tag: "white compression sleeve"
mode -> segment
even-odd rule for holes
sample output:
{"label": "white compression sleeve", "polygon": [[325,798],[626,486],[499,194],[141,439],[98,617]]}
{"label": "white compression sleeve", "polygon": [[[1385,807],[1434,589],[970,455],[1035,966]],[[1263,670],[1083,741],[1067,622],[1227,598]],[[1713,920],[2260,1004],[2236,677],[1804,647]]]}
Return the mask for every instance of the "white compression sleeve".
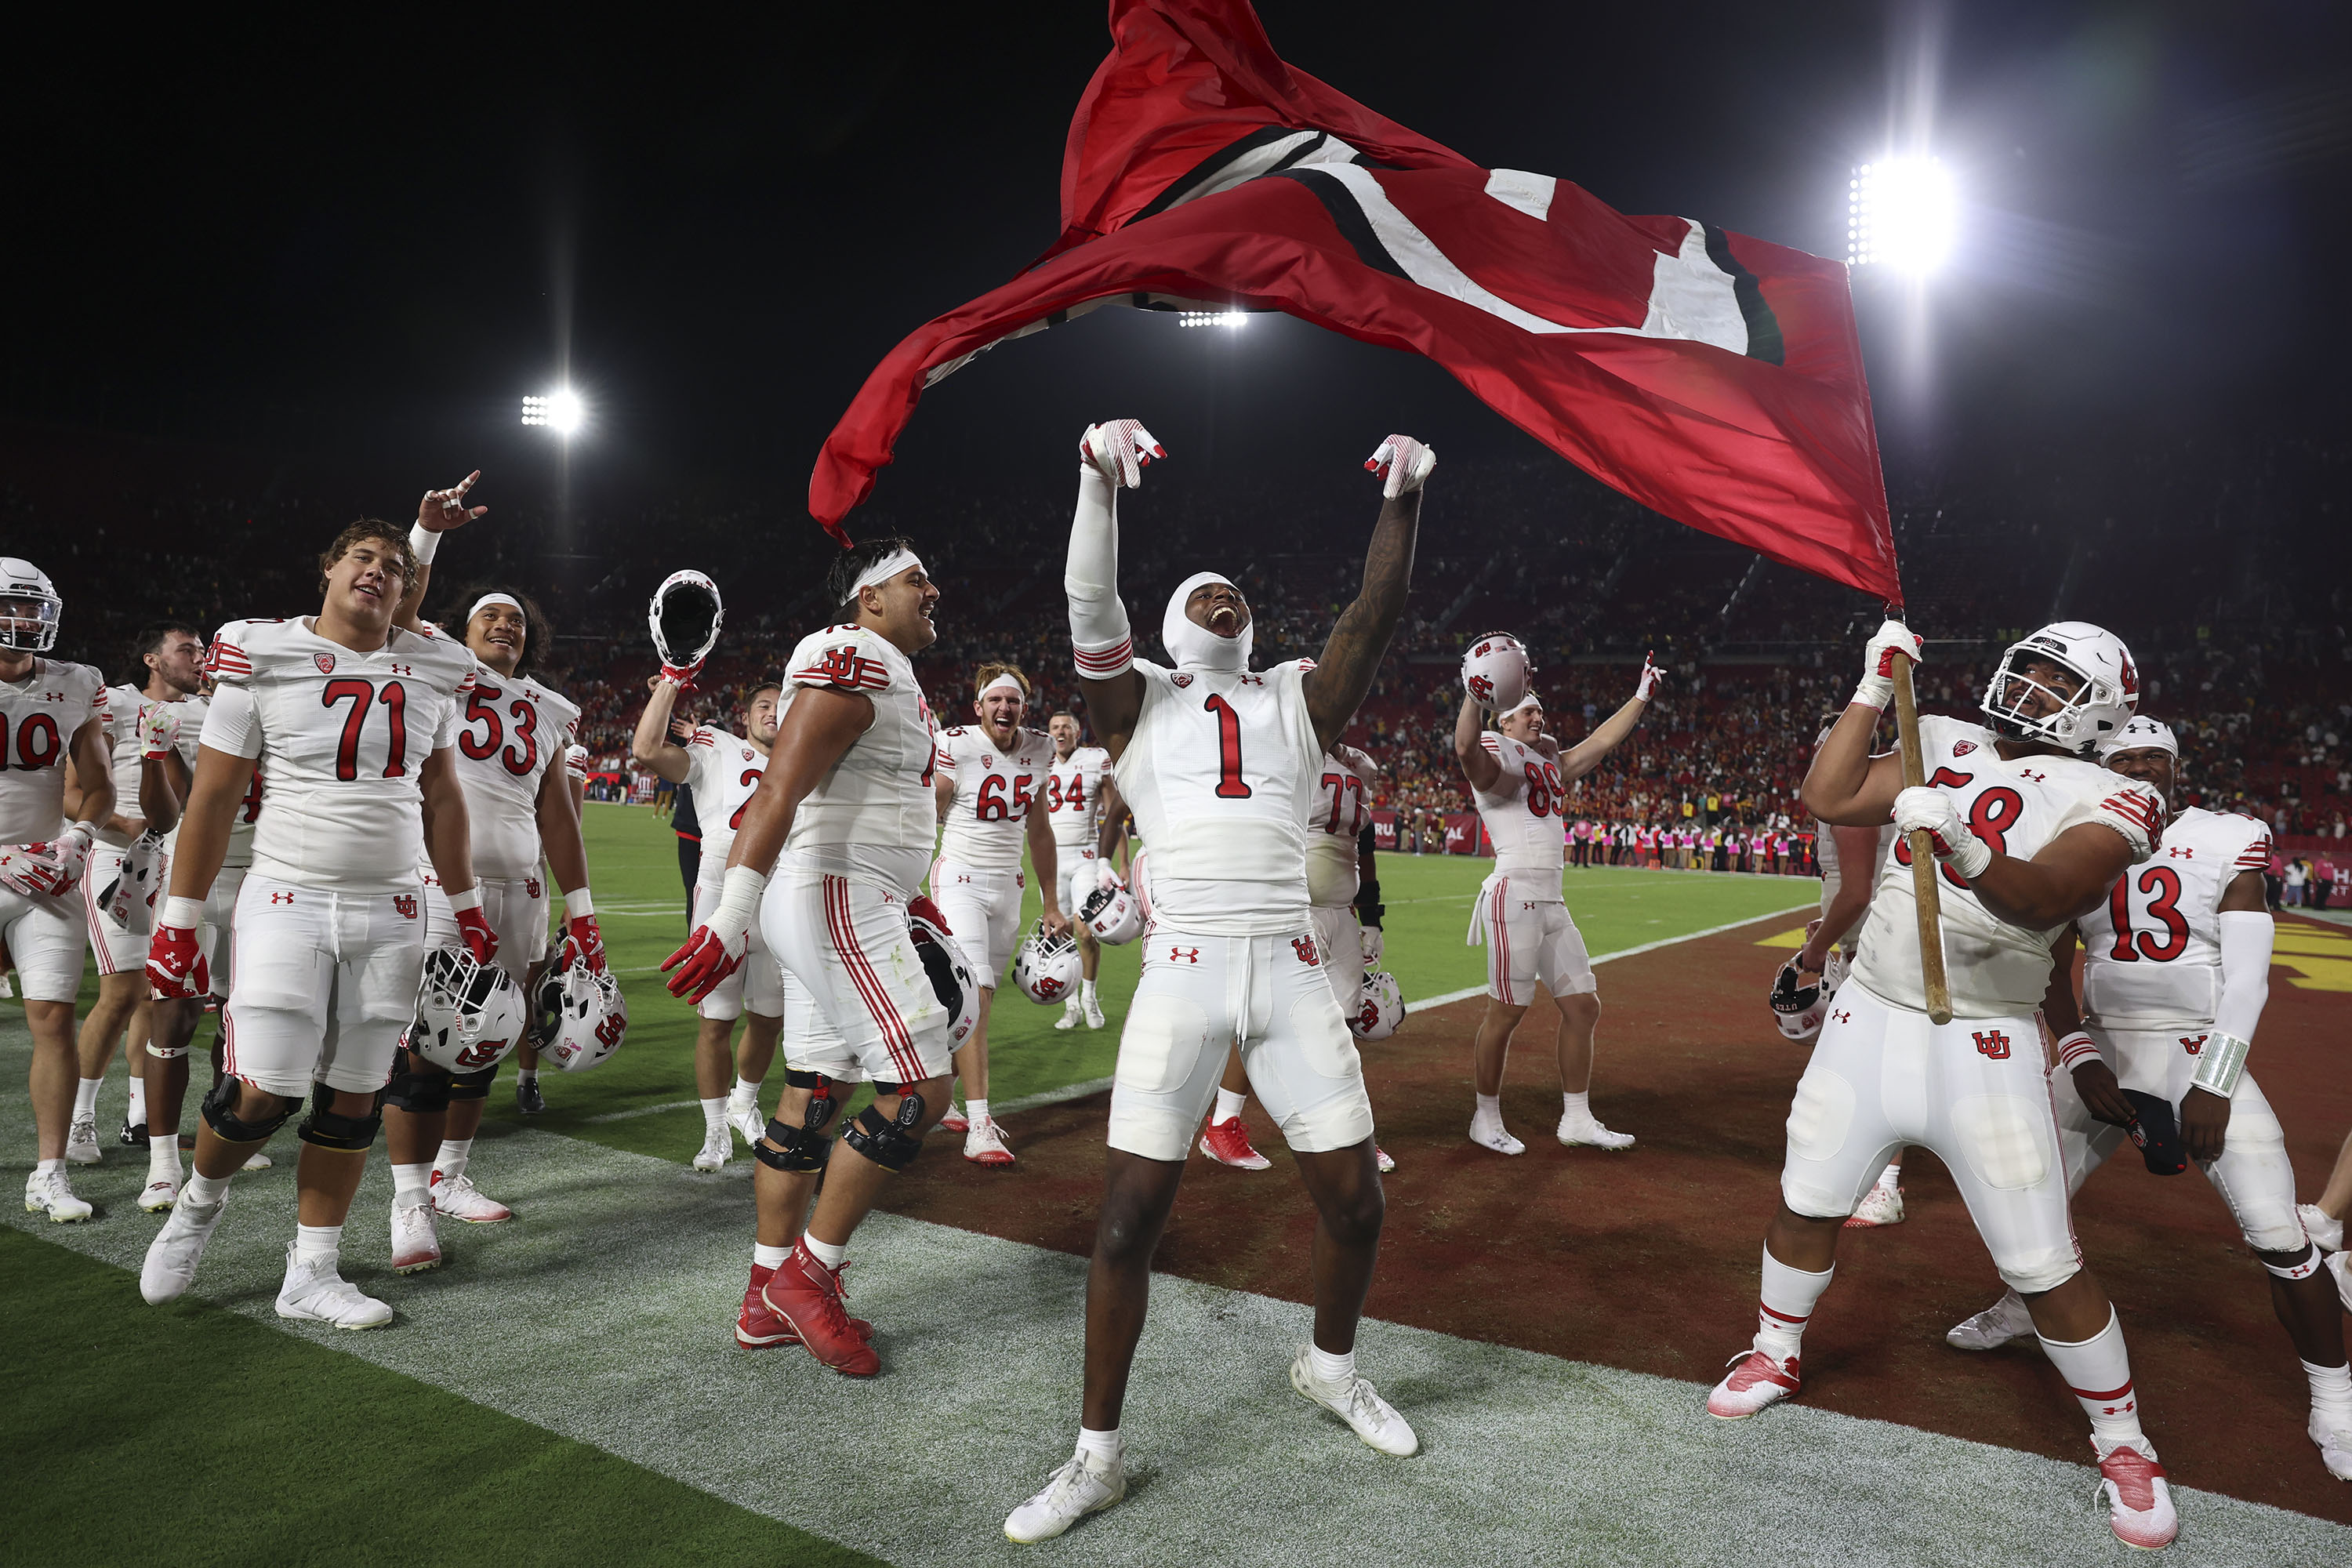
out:
{"label": "white compression sleeve", "polygon": [[1108,479],[1090,462],[1080,466],[1078,490],[1065,576],[1076,667],[1081,678],[1107,680],[1132,665],[1132,637],[1128,616],[1117,586],[1118,543],[1116,491]]}
{"label": "white compression sleeve", "polygon": [[2249,910],[2222,911],[2219,917],[2222,989],[2214,1021],[2215,1029],[2237,1039],[2252,1041],[2267,998],[2274,933],[2273,919],[2267,912]]}

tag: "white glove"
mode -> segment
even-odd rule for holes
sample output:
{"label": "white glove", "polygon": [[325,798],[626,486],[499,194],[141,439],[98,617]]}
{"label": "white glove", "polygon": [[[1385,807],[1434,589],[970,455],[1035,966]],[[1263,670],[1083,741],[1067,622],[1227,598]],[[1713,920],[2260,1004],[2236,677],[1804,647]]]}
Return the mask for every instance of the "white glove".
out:
{"label": "white glove", "polygon": [[90,836],[81,824],[69,826],[55,841],[0,847],[0,887],[27,897],[47,897],[66,894],[79,883],[86,868]]}
{"label": "white glove", "polygon": [[1384,937],[1381,928],[1375,926],[1364,926],[1360,929],[1360,942],[1361,957],[1365,967],[1369,969],[1376,967],[1384,952]]}
{"label": "white glove", "polygon": [[1123,890],[1125,885],[1109,858],[1105,857],[1097,858],[1096,867],[1097,886],[1099,889],[1113,891]]}
{"label": "white glove", "polygon": [[1434,449],[1413,438],[1393,433],[1386,437],[1364,467],[1383,480],[1383,498],[1393,499],[1420,489],[1435,466]]}
{"label": "white glove", "polygon": [[177,748],[181,734],[180,703],[158,703],[142,706],[140,717],[140,730],[142,741],[142,758],[146,760],[163,760]]}
{"label": "white glove", "polygon": [[1654,664],[1653,654],[1645,653],[1643,667],[1639,676],[1635,696],[1636,700],[1647,701],[1651,700],[1658,685],[1663,681],[1665,672]]}
{"label": "white glove", "polygon": [[1903,789],[1895,797],[1892,820],[1905,836],[1920,829],[1928,832],[1935,855],[1965,880],[1979,875],[1990,862],[1995,852],[1968,827],[1949,796],[1939,788],[1920,786]]}
{"label": "white glove", "polygon": [[1899,656],[1908,657],[1914,664],[1924,662],[1921,653],[1921,640],[1898,620],[1887,619],[1865,646],[1865,671],[1851,701],[1884,710],[1894,699],[1894,659]]}
{"label": "white glove", "polygon": [[1082,435],[1080,447],[1082,460],[1095,467],[1118,489],[1134,489],[1139,487],[1141,471],[1154,458],[1166,458],[1166,452],[1138,419],[1117,419],[1090,426]]}

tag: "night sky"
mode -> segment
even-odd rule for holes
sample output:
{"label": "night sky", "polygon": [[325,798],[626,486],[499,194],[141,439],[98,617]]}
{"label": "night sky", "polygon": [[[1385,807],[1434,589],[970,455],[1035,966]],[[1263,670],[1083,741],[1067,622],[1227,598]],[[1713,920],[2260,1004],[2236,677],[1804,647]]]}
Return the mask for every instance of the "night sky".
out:
{"label": "night sky", "polygon": [[[596,411],[573,478],[589,502],[719,486],[790,495],[860,379],[903,332],[1012,276],[1053,237],[1066,118],[1108,43],[1098,5],[859,8],[821,24],[715,22],[684,12],[493,14],[422,24],[404,11],[98,24],[20,56],[8,99],[11,320],[0,357],[0,415],[256,447],[293,447],[420,476],[488,467],[516,493],[546,480],[545,443],[515,425],[517,400],[569,371]],[[2091,442],[2221,426],[2340,433],[2348,329],[2342,275],[2352,228],[2352,45],[2341,4],[1970,4],[1629,6],[1454,4],[1408,8],[1266,0],[1260,14],[1287,59],[1480,163],[1557,173],[1628,212],[1674,212],[1842,258],[1847,169],[1886,145],[1899,84],[1933,64],[1932,145],[1956,170],[1969,207],[1960,258],[1931,289],[1928,359],[1906,357],[1897,291],[1865,273],[1856,286],[1891,470],[1935,448],[1996,447],[2014,431]],[[1474,455],[1534,449],[1429,364],[1272,319],[1224,334],[1114,310],[990,355],[928,396],[882,485],[980,484],[1102,416],[1141,414],[1170,445],[1244,479],[1260,465],[1337,460],[1395,427]]]}

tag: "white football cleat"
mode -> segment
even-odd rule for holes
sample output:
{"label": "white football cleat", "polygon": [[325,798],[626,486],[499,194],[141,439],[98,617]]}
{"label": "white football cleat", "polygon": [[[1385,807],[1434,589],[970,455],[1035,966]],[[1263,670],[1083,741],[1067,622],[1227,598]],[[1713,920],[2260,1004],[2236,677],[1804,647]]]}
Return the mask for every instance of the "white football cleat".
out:
{"label": "white football cleat", "polygon": [[1564,1112],[1556,1132],[1559,1142],[1568,1146],[1589,1146],[1615,1151],[1632,1147],[1637,1142],[1634,1136],[1612,1131],[1590,1114],[1580,1117]]}
{"label": "white football cleat", "polygon": [[990,1167],[1009,1167],[1015,1163],[1015,1158],[1003,1140],[1001,1131],[992,1120],[971,1123],[968,1128],[964,1147],[964,1157],[971,1162]]}
{"label": "white football cleat", "polygon": [[963,1108],[951,1101],[950,1107],[938,1124],[940,1130],[954,1132],[969,1132],[971,1124]]}
{"label": "white football cleat", "polygon": [[403,1276],[438,1268],[444,1261],[434,1222],[435,1206],[427,1193],[408,1193],[396,1197],[391,1210],[390,1226],[393,1270]]}
{"label": "white football cleat", "polygon": [[1906,1217],[1902,1187],[1881,1179],[1857,1205],[1853,1214],[1844,1221],[1843,1228],[1868,1228],[1903,1224]]}
{"label": "white football cleat", "polygon": [[1091,994],[1083,994],[1082,998],[1082,1010],[1087,1027],[1090,1030],[1099,1030],[1105,1026],[1106,1018],[1099,1004],[1098,997]]}
{"label": "white football cleat", "polygon": [[2099,1457],[2101,1489],[2108,1500],[2111,1527],[2116,1538],[2127,1546],[2146,1550],[2161,1549],[2177,1537],[2179,1522],[2163,1468],[2158,1462],[2151,1444],[2144,1437],[2116,1440],[2092,1439]]}
{"label": "white football cleat", "polygon": [[732,1157],[732,1130],[722,1122],[719,1127],[707,1131],[705,1142],[692,1162],[694,1170],[705,1172],[718,1171]]}
{"label": "white football cleat", "polygon": [[162,1304],[176,1299],[187,1291],[201,1256],[226,1207],[226,1198],[208,1208],[188,1202],[179,1202],[144,1256],[140,1280],[141,1295],[150,1304]]}
{"label": "white football cleat", "polygon": [[1752,1349],[1731,1359],[1731,1371],[1710,1392],[1706,1407],[1710,1416],[1728,1420],[1747,1418],[1771,1404],[1801,1392],[1798,1356],[1781,1361],[1762,1351]]}
{"label": "white football cleat", "polygon": [[1083,1016],[1079,1001],[1074,997],[1066,1002],[1062,1015],[1054,1026],[1056,1030],[1065,1031],[1076,1029]]}
{"label": "white football cleat", "polygon": [[741,1139],[747,1150],[754,1148],[764,1134],[765,1121],[759,1111],[755,1101],[737,1099],[730,1096],[726,1111],[726,1121],[736,1135]]}
{"label": "white football cleat", "polygon": [[1376,1166],[1381,1173],[1387,1173],[1394,1172],[1397,1167],[1395,1160],[1383,1149],[1376,1143],[1374,1151],[1376,1158]]}
{"label": "white football cleat", "polygon": [[1127,1489],[1122,1458],[1113,1458],[1105,1468],[1096,1468],[1086,1455],[1075,1455],[1054,1472],[1044,1489],[1009,1514],[1003,1528],[1008,1540],[1020,1543],[1031,1543],[1058,1537],[1086,1514],[1112,1506],[1123,1499]]}
{"label": "white football cleat", "polygon": [[445,1178],[440,1171],[435,1170],[431,1181],[432,1206],[436,1214],[468,1223],[480,1224],[499,1223],[512,1218],[512,1211],[509,1206],[488,1198],[464,1174]]}
{"label": "white football cleat", "polygon": [[243,1172],[257,1172],[271,1168],[274,1161],[265,1152],[257,1150],[244,1163],[240,1168]]}
{"label": "white football cleat", "polygon": [[67,1175],[62,1170],[44,1174],[37,1170],[28,1178],[25,1192],[25,1205],[27,1213],[45,1213],[54,1223],[78,1223],[89,1219],[94,1212],[91,1205],[73,1194]]}
{"label": "white football cleat", "polygon": [[1369,1379],[1357,1374],[1340,1384],[1326,1384],[1316,1375],[1309,1350],[1301,1349],[1290,1367],[1289,1379],[1297,1393],[1339,1415],[1364,1443],[1381,1452],[1397,1457],[1408,1457],[1418,1451],[1418,1437],[1405,1419],[1381,1397]]}
{"label": "white football cleat", "polygon": [[2317,1205],[2298,1205],[2297,1213],[2310,1239],[2325,1251],[2338,1252],[2343,1250],[2344,1222],[2328,1216]]}
{"label": "white football cleat", "polygon": [[139,1199],[139,1207],[144,1212],[156,1213],[170,1210],[176,1203],[179,1186],[172,1181],[159,1178],[148,1181]]}
{"label": "white football cleat", "polygon": [[2014,1290],[2009,1290],[1992,1306],[1948,1330],[1945,1337],[1949,1345],[1966,1351],[1991,1351],[2019,1340],[2031,1340],[2037,1350],[2041,1343],[2027,1306]]}
{"label": "white football cleat", "polygon": [[1474,1143],[1506,1155],[1517,1155],[1525,1152],[1525,1144],[1504,1129],[1499,1121],[1486,1121],[1474,1115],[1468,1135]]}
{"label": "white football cleat", "polygon": [[[296,1257],[296,1242],[288,1243],[288,1269],[274,1308],[281,1318],[321,1321],[341,1329],[360,1330],[382,1326],[391,1321],[394,1313],[388,1303],[371,1297],[341,1278],[336,1267],[300,1260]],[[420,1205],[427,1212],[429,1226],[429,1205]]]}
{"label": "white football cleat", "polygon": [[71,1118],[64,1157],[68,1163],[88,1165],[100,1163],[102,1155],[98,1138],[95,1112],[79,1112]]}
{"label": "white football cleat", "polygon": [[2352,1480],[2352,1429],[2336,1423],[2315,1409],[2307,1421],[2307,1433],[2319,1450],[2324,1463],[2331,1476],[2340,1480]]}

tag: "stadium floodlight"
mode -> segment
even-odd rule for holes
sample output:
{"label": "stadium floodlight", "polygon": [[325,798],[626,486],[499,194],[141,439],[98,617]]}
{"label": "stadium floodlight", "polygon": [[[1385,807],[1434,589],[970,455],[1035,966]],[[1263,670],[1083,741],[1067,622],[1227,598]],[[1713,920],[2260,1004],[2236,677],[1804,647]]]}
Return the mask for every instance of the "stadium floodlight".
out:
{"label": "stadium floodlight", "polygon": [[526,395],[522,401],[521,423],[527,426],[543,426],[566,437],[579,430],[584,421],[584,405],[577,394],[568,389],[561,389],[544,395]]}
{"label": "stadium floodlight", "polygon": [[1881,265],[1922,277],[1936,270],[1950,254],[1957,226],[1957,203],[1952,177],[1937,158],[1923,157],[1888,157],[1856,168],[1850,183],[1849,262],[1853,266]]}
{"label": "stadium floodlight", "polygon": [[1186,310],[1180,313],[1180,325],[1186,329],[1217,327],[1238,329],[1245,325],[1249,312],[1239,310],[1215,311]]}

